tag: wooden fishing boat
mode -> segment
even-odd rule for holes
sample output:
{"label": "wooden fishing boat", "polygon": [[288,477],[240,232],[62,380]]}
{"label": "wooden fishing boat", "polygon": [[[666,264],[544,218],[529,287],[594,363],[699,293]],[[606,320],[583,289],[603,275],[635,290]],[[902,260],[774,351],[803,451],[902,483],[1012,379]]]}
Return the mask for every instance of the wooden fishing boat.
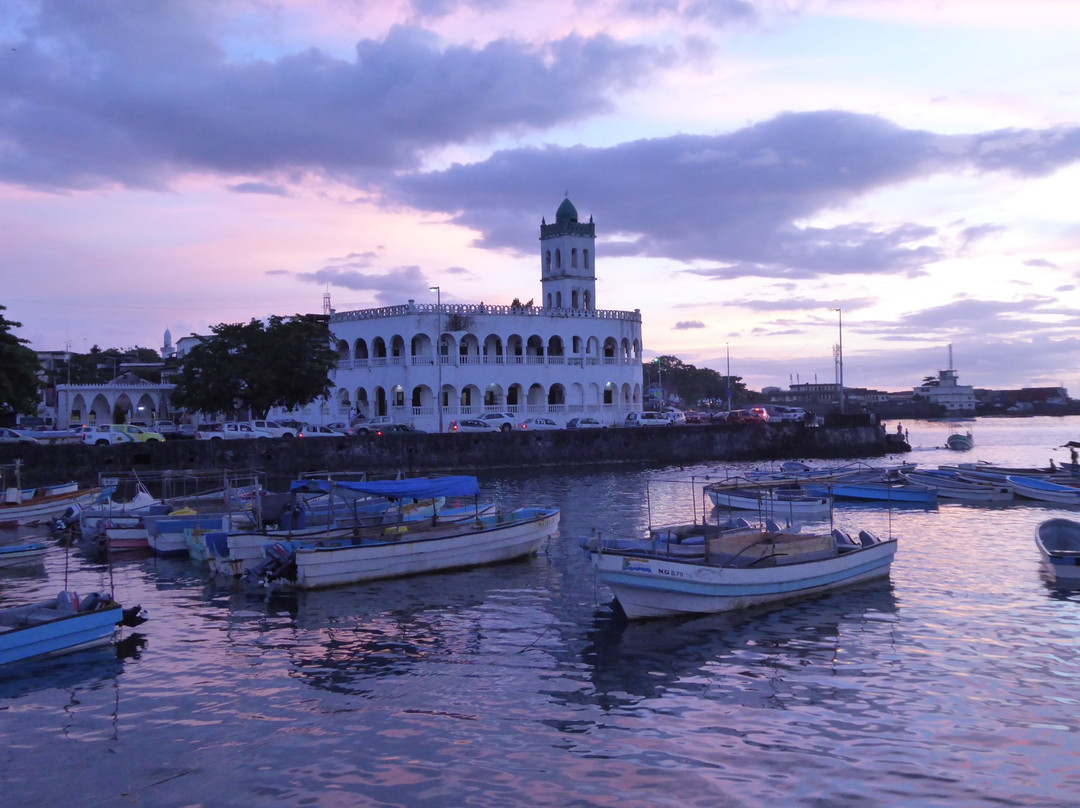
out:
{"label": "wooden fishing boat", "polygon": [[59,493],[40,493],[49,489],[35,489],[34,496],[23,499],[21,489],[7,489],[0,505],[0,528],[12,528],[22,526],[34,526],[47,523],[61,515],[73,505],[85,506],[94,502],[101,492],[98,488],[70,490],[70,486],[63,486]]}

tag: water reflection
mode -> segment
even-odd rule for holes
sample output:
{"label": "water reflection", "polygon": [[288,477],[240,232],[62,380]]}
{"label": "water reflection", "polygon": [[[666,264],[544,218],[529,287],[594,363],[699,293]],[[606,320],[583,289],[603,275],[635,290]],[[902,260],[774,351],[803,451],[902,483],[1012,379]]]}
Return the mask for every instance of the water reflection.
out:
{"label": "water reflection", "polygon": [[[745,706],[776,706],[769,683],[783,678],[787,672],[804,672],[809,668],[846,676],[868,664],[847,641],[861,631],[893,626],[898,617],[898,604],[890,583],[876,582],[799,603],[751,612],[712,615],[683,620],[664,620],[630,623],[610,612],[597,613],[582,660],[590,666],[595,701],[606,710],[624,709],[674,693],[692,693],[715,700],[733,700]],[[819,692],[805,694],[810,698],[834,698],[833,686],[818,685]]]}
{"label": "water reflection", "polygon": [[95,690],[108,685],[116,685],[128,660],[137,660],[147,643],[146,635],[134,633],[117,642],[58,656],[34,659],[6,665],[0,668],[0,709],[4,700],[13,699],[44,690],[60,689],[74,692],[80,690]]}
{"label": "water reflection", "polygon": [[419,666],[473,665],[477,660],[499,652],[499,646],[517,631],[516,644],[521,645],[533,626],[551,623],[552,618],[536,585],[538,569],[546,565],[540,558],[455,573],[391,580],[332,590],[280,594],[267,601],[266,608],[291,615],[290,630],[277,632],[265,641],[288,655],[291,675],[313,687],[337,693],[358,694],[369,692],[375,680],[414,674]]}

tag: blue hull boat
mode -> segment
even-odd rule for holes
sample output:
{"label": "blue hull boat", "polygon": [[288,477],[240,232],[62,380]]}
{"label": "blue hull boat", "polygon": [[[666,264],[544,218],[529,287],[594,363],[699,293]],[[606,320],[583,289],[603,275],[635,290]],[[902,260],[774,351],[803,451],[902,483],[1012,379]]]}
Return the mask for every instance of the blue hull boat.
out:
{"label": "blue hull boat", "polygon": [[48,547],[44,542],[32,541],[0,547],[0,568],[14,566],[41,563],[48,551]]}
{"label": "blue hull boat", "polygon": [[76,593],[64,591],[51,600],[0,610],[0,665],[34,658],[71,652],[112,642],[118,625],[137,625],[145,620],[139,607],[127,610],[107,596],[90,594],[80,600]]}
{"label": "blue hull boat", "polygon": [[840,481],[829,484],[828,489],[836,499],[848,499],[931,505],[936,504],[938,499],[938,489],[925,486],[884,482],[844,482]]}

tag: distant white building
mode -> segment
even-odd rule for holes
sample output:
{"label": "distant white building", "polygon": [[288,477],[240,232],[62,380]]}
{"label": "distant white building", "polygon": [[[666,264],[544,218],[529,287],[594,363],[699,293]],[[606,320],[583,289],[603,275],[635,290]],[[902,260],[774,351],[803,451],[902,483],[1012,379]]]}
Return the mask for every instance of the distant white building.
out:
{"label": "distant white building", "polygon": [[580,222],[574,205],[566,198],[556,212],[555,223],[540,225],[541,305],[442,304],[439,287],[431,287],[437,301],[331,313],[329,325],[339,353],[332,400],[325,405],[313,404],[296,417],[327,421],[343,420],[356,413],[368,416],[387,415],[429,431],[445,431],[451,420],[476,416],[487,411],[504,411],[520,416],[553,415],[561,420],[584,412],[620,424],[629,410],[642,408],[642,328],[640,310],[618,311],[597,309],[595,230],[594,221]]}
{"label": "distant white building", "polygon": [[914,388],[913,393],[917,397],[945,408],[946,415],[962,416],[976,414],[976,399],[973,386],[959,385],[957,371],[952,368],[952,346],[949,345],[949,369],[939,371],[937,378],[929,377],[919,386]]}
{"label": "distant white building", "polygon": [[149,382],[130,372],[123,372],[109,382],[93,384],[57,384],[56,389],[56,424],[58,429],[65,429],[74,424],[95,424],[112,423],[114,411],[123,411],[128,422],[135,421],[150,422],[171,417],[170,395],[174,388],[174,384]]}

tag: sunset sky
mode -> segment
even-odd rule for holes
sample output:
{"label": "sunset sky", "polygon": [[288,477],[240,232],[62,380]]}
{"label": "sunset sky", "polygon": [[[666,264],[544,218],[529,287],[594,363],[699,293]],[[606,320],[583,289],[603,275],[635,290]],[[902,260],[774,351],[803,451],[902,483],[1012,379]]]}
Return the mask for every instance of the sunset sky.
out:
{"label": "sunset sky", "polygon": [[907,390],[948,365],[949,344],[962,382],[980,387],[1064,386],[1080,398],[1080,5],[1070,0],[598,0],[594,2],[283,0],[5,0],[0,9],[0,300],[35,349],[160,346],[167,326],[175,339],[220,323],[320,310],[327,290],[336,310],[434,300],[428,286],[440,285],[443,303],[540,299],[539,227],[568,193],[582,218],[597,223],[597,306],[642,312],[646,360],[661,353],[722,371],[730,349],[731,369],[753,388],[835,378],[833,351],[843,322],[844,378],[847,385]]}

